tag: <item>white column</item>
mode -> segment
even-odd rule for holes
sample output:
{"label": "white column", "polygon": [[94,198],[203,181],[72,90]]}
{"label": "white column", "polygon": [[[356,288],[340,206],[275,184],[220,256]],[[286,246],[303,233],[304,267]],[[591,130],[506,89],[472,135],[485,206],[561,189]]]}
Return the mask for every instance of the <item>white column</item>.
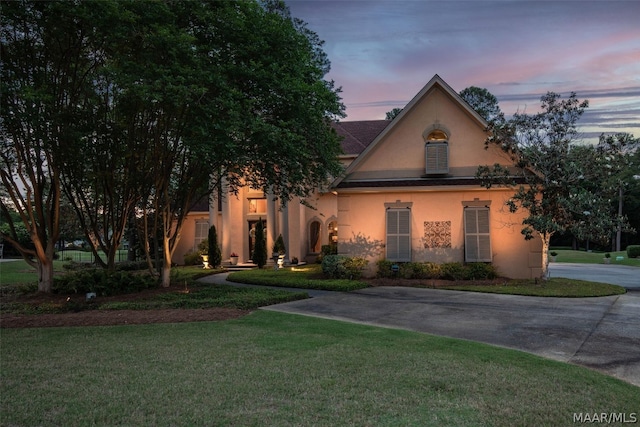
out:
{"label": "white column", "polygon": [[217,231],[221,244],[221,248],[223,260],[231,253],[231,244],[232,246],[230,228],[231,212],[229,200],[228,188],[226,179],[222,178],[221,182],[223,198],[222,203],[222,215],[221,226]]}
{"label": "white column", "polygon": [[292,249],[290,245],[289,236],[289,223],[288,204],[286,201],[284,206],[280,206],[279,225],[279,234],[282,234],[283,240],[285,242],[286,250],[285,258],[285,262],[288,262],[290,258],[289,254]]}

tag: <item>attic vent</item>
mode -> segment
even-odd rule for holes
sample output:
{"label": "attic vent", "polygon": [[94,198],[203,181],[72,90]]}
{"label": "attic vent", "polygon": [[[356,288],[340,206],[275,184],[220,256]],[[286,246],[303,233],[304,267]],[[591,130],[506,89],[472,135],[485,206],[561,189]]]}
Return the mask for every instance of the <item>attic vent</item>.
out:
{"label": "attic vent", "polygon": [[441,130],[437,129],[429,133],[425,140],[425,152],[426,166],[425,170],[426,174],[446,174],[449,172],[448,161],[448,136]]}
{"label": "attic vent", "polygon": [[448,144],[446,143],[436,142],[438,143],[427,143],[425,147],[426,163],[426,174],[444,174],[448,173]]}

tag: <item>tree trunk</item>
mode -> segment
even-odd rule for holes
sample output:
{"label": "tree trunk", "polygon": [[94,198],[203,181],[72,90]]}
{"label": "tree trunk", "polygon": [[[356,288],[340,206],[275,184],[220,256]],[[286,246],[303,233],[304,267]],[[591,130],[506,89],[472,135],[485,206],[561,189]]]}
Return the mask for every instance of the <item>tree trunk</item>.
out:
{"label": "tree trunk", "polygon": [[54,271],[52,262],[48,260],[37,260],[38,284],[38,291],[40,292],[51,293],[53,284],[53,275]]}
{"label": "tree trunk", "polygon": [[166,261],[168,260],[165,259],[162,268],[162,272],[161,279],[162,287],[169,287],[171,283],[170,284],[171,264],[171,260]]}
{"label": "tree trunk", "polygon": [[542,241],[542,270],[541,279],[546,281],[549,277],[548,267],[549,265],[549,253],[548,255],[549,250],[551,235],[547,234],[541,234],[540,237]]}

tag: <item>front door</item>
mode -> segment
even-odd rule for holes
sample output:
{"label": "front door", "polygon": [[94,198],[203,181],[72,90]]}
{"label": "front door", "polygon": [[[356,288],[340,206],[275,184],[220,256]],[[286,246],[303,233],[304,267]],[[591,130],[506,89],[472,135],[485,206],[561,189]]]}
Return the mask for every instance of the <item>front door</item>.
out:
{"label": "front door", "polygon": [[[249,240],[249,258],[252,258],[255,246],[255,231],[258,220],[249,220],[248,222],[248,226],[249,234],[248,232]],[[263,228],[265,237],[266,239],[266,220],[262,220]]]}

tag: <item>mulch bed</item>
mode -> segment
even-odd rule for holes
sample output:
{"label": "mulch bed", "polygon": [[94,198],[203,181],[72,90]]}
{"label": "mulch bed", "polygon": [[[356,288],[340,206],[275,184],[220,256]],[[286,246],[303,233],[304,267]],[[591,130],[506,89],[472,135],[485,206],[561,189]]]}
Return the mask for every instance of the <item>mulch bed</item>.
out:
{"label": "mulch bed", "polygon": [[[47,313],[30,315],[7,313],[0,313],[0,328],[64,327],[75,326],[94,326],[125,325],[159,323],[173,323],[207,321],[218,321],[235,319],[246,315],[252,311],[230,308],[208,308],[206,309],[168,309],[146,310],[101,310],[97,309],[55,314]],[[38,293],[10,298],[14,301],[26,303],[36,306],[43,304],[61,305],[68,301],[84,302],[85,295],[63,295]],[[151,289],[136,293],[105,297],[100,297],[100,302],[117,301],[129,301],[144,300],[158,294],[185,291],[175,287]]]}

